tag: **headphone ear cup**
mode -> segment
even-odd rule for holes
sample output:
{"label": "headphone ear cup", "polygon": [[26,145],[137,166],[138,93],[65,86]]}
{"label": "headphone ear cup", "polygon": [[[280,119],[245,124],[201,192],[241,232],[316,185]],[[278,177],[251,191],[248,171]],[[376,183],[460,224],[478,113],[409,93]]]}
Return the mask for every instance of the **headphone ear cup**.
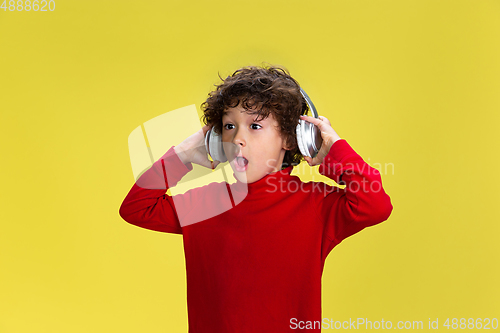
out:
{"label": "headphone ear cup", "polygon": [[222,163],[227,161],[223,148],[222,141],[221,137],[213,131],[212,127],[206,134],[205,137],[205,145],[207,152],[212,158],[213,160],[218,161]]}
{"label": "headphone ear cup", "polygon": [[[317,126],[304,120],[299,119],[299,123],[296,128],[296,132],[298,145],[301,152],[303,156],[314,158],[318,153],[322,145],[323,141],[321,134],[321,132]],[[317,119],[319,119],[319,116],[314,105],[309,97],[301,87],[300,92],[305,100],[307,105],[313,116]]]}
{"label": "headphone ear cup", "polygon": [[302,155],[312,158],[316,156],[323,142],[319,128],[313,124],[307,122],[303,120],[299,120],[299,123],[296,128],[296,133],[299,149]]}
{"label": "headphone ear cup", "polygon": [[303,137],[303,130],[306,125],[304,120],[299,120],[299,124],[297,124],[296,129],[296,134],[298,146],[300,151],[303,156],[311,157],[304,141],[305,141]]}
{"label": "headphone ear cup", "polygon": [[313,157],[315,157],[318,153],[322,145],[323,141],[320,129],[315,125],[310,123],[311,127],[311,143],[313,154],[312,158]]}

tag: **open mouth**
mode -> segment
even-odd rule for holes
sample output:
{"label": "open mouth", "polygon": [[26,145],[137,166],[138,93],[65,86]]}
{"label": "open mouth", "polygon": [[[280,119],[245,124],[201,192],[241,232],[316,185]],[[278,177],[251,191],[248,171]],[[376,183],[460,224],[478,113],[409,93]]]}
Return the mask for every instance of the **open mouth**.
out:
{"label": "open mouth", "polygon": [[245,157],[241,156],[237,156],[235,159],[235,166],[238,171],[242,171],[246,170],[248,163],[248,161]]}

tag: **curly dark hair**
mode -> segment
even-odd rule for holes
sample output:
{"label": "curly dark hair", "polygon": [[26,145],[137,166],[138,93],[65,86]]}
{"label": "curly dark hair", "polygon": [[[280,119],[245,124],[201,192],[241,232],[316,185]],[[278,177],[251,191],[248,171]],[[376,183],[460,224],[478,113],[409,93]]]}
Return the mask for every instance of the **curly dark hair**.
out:
{"label": "curly dark hair", "polygon": [[285,154],[281,169],[285,168],[290,165],[297,165],[304,159],[298,147],[295,130],[298,123],[300,115],[305,115],[308,110],[307,103],[301,94],[299,84],[293,79],[285,68],[269,65],[265,65],[261,67],[249,66],[238,69],[225,79],[219,76],[223,83],[216,85],[216,90],[210,92],[206,101],[200,104],[204,114],[202,119],[204,124],[212,126],[216,133],[222,134],[222,117],[225,109],[235,107],[240,104],[250,114],[258,114],[257,119],[261,120],[266,118],[272,113],[279,125],[280,132],[287,145],[288,149]]}

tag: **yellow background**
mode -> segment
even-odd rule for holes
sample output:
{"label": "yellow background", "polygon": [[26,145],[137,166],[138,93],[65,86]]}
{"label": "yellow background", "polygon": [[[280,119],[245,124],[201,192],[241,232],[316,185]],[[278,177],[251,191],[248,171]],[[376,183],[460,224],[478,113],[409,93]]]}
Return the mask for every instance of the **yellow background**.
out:
{"label": "yellow background", "polygon": [[371,320],[423,320],[425,329],[429,319],[464,318],[500,318],[499,222],[500,38],[500,0],[447,0],[223,1],[57,1],[54,12],[0,11],[0,113],[1,132],[0,332],[187,332],[184,259],[181,236],[154,232],[128,225],[117,213],[120,205],[133,183],[127,143],[128,134],[142,123],[165,112],[192,104],[199,106],[218,79],[218,72],[224,77],[241,66],[266,62],[284,65],[309,93],[320,113],[330,119],[335,130],[370,164],[392,163],[395,171],[382,172],[384,188],[395,206],[390,220],[343,241],[328,257],[323,277],[323,317],[338,320],[362,317]]}

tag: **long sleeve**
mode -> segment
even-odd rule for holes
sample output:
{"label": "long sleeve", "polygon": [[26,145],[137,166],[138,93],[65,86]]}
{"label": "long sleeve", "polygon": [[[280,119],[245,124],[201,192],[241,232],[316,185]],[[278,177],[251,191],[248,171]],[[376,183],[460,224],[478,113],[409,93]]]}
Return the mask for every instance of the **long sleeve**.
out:
{"label": "long sleeve", "polygon": [[343,138],[334,143],[319,168],[319,172],[340,184],[347,186],[343,189],[336,187],[329,187],[328,193],[322,198],[317,199],[315,210],[318,214],[320,219],[325,223],[324,231],[329,241],[325,250],[327,254],[339,243],[344,239],[356,233],[369,226],[375,225],[388,219],[393,209],[390,198],[385,192],[382,186],[380,172],[366,163]]}
{"label": "long sleeve", "polygon": [[143,173],[132,187],[121,205],[119,212],[120,216],[127,222],[140,227],[157,231],[170,233],[183,234],[175,208],[173,198],[166,194],[169,187],[175,186],[182,177],[193,168],[191,163],[186,165],[179,159],[172,146],[161,158],[154,162],[150,169]]}

